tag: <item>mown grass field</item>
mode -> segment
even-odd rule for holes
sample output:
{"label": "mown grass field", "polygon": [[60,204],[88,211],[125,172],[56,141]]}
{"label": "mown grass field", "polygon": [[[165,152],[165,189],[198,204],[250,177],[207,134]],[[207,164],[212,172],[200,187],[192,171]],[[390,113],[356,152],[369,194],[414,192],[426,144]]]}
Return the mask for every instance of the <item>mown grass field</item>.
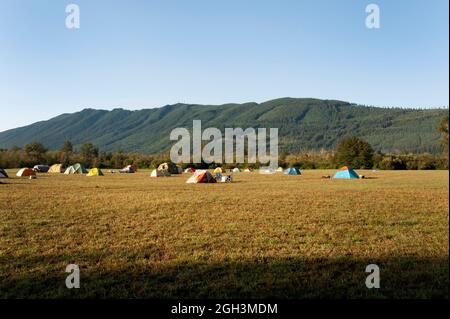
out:
{"label": "mown grass field", "polygon": [[[370,178],[362,180],[324,180],[320,178],[335,171],[305,170],[302,176],[262,175],[255,173],[236,173],[232,184],[184,184],[189,174],[156,179],[149,177],[150,171],[141,171],[136,174],[107,174],[103,177],[95,177],[40,174],[37,180],[14,178],[3,180],[0,186],[0,298],[54,298],[112,297],[127,298],[229,298],[233,297],[326,298],[448,298],[449,270],[449,232],[448,171],[357,171]],[[65,285],[65,267],[71,263],[79,264],[81,271],[81,288],[68,290]],[[381,272],[381,289],[367,289],[365,267],[372,263],[378,264]],[[16,170],[9,170],[11,177]]]}

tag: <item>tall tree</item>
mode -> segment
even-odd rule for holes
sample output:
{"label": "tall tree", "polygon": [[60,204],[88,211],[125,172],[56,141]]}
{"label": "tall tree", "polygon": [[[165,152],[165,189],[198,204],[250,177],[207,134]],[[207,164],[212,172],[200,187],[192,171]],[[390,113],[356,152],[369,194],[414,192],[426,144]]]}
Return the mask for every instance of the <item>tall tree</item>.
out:
{"label": "tall tree", "polygon": [[336,151],[334,162],[338,165],[342,166],[343,165],[349,166],[355,168],[372,168],[374,163],[374,151],[371,145],[363,139],[355,137],[349,137],[341,140],[338,145]]}
{"label": "tall tree", "polygon": [[24,146],[25,153],[29,156],[32,161],[37,164],[42,160],[43,156],[47,151],[47,150],[42,143],[37,141],[34,141]]}
{"label": "tall tree", "polygon": [[96,147],[90,142],[86,142],[81,145],[80,150],[80,154],[84,165],[91,166],[94,162],[94,160],[98,158],[99,154],[99,149]]}
{"label": "tall tree", "polygon": [[60,151],[66,153],[72,153],[73,151],[73,145],[71,141],[69,140],[65,140],[62,146]]}
{"label": "tall tree", "polygon": [[60,150],[61,154],[60,156],[60,160],[63,166],[65,167],[69,165],[70,163],[71,157],[73,153],[73,145],[71,141],[69,140],[65,140]]}

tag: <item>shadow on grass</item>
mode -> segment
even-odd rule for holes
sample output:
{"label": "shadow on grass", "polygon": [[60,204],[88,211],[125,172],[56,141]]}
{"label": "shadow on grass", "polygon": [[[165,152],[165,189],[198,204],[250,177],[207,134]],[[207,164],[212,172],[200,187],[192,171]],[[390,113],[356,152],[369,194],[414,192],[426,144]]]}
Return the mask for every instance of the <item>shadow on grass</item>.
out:
{"label": "shadow on grass", "polygon": [[[0,258],[0,298],[287,298],[291,299],[332,298],[449,298],[449,261],[445,258],[394,257],[376,260],[356,260],[351,258],[331,259],[305,259],[301,258],[248,260],[239,262],[231,261],[220,263],[201,262],[166,265],[160,263],[150,264],[151,257],[131,258],[127,263],[116,265],[116,269],[110,269],[97,264],[102,257],[98,255],[85,255],[74,258],[79,260],[81,283],[80,289],[66,289],[65,284],[65,265],[77,262],[68,256],[59,256],[37,257],[25,260],[14,260],[4,256]],[[380,267],[381,289],[368,289],[365,285],[366,276],[365,267],[373,262]],[[58,272],[28,271],[26,269],[36,269],[49,268],[50,264]],[[4,268],[5,263],[8,263],[8,274]]]}

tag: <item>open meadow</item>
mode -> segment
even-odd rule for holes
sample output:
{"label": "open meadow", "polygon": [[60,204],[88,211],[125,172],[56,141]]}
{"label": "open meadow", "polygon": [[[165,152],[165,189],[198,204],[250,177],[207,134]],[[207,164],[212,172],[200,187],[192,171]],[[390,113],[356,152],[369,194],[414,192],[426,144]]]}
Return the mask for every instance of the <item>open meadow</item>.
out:
{"label": "open meadow", "polygon": [[[79,298],[83,297],[154,298],[230,298],[234,297],[327,298],[417,298],[448,297],[449,271],[449,200],[449,171],[357,171],[368,178],[359,180],[337,180],[321,179],[321,175],[333,175],[333,170],[305,170],[301,176],[263,175],[256,173],[234,173],[232,183],[204,184],[185,184],[190,173],[161,178],[150,178],[150,171],[141,170],[135,174],[111,174],[106,172],[104,177],[87,177],[83,175],[39,174],[36,180],[15,177],[16,170],[7,170],[11,178],[1,180],[0,189],[0,298]],[[66,289],[66,266],[73,263],[81,267],[81,289]],[[381,289],[366,289],[366,265],[374,263],[380,267]]]}

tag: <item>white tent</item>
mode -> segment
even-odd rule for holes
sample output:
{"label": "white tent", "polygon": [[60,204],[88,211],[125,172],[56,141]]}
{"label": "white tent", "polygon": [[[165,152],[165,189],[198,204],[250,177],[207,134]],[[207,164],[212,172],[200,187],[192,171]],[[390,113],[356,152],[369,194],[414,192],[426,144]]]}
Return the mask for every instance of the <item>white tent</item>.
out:
{"label": "white tent", "polygon": [[76,172],[75,168],[73,166],[69,166],[65,171],[64,174],[68,175],[71,174],[75,174]]}
{"label": "white tent", "polygon": [[240,169],[236,167],[236,168],[233,169],[232,172],[240,172]]}

